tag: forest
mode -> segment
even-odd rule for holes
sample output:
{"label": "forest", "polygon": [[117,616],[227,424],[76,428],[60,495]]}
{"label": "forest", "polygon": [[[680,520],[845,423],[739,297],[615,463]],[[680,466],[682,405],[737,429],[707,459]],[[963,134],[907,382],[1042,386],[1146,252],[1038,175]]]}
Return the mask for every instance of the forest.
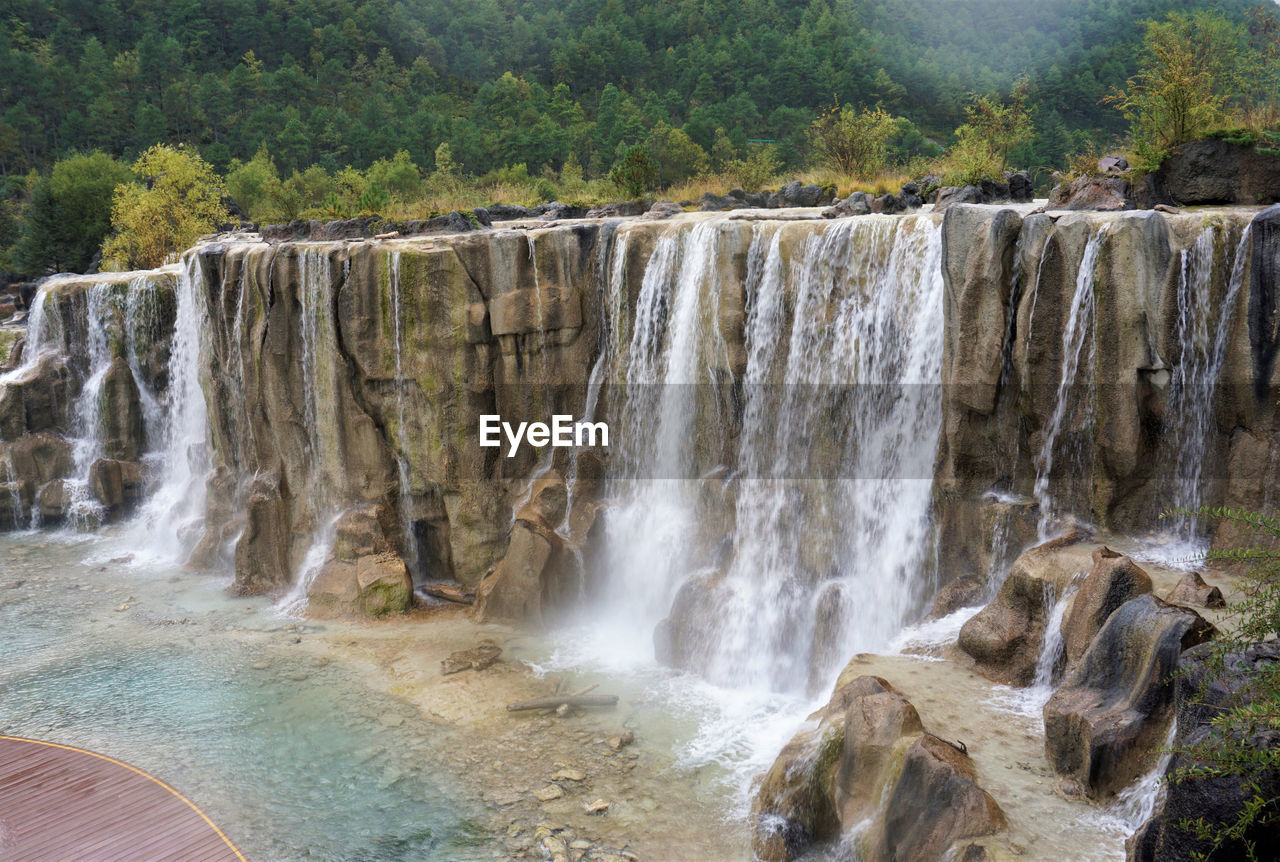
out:
{"label": "forest", "polygon": [[[816,162],[811,126],[834,106],[881,110],[894,121],[886,140],[893,164],[904,170],[949,150],[976,97],[1007,98],[1014,90],[1032,131],[1016,141],[1007,161],[1035,171],[1040,186],[1075,153],[1115,142],[1130,126],[1121,106],[1105,99],[1136,72],[1143,21],[1211,8],[1249,33],[1274,32],[1277,15],[1251,0],[1040,0],[810,0],[659,0],[641,5],[611,0],[366,0],[65,0],[11,0],[0,35],[0,250],[17,244],[33,198],[50,195],[51,171],[58,159],[102,153],[126,165],[156,143],[185,144],[220,175],[243,174],[230,192],[255,217],[288,217],[327,200],[331,216],[385,208],[395,197],[395,172],[519,186],[545,179],[547,193],[597,199],[620,193],[609,174],[630,149],[642,146],[657,164],[652,184],[664,188],[732,166],[768,175],[802,171]],[[2,266],[27,275],[88,261],[27,260],[9,253]],[[263,188],[294,180],[293,192],[277,190],[269,207]],[[379,164],[389,183],[356,176]]]}

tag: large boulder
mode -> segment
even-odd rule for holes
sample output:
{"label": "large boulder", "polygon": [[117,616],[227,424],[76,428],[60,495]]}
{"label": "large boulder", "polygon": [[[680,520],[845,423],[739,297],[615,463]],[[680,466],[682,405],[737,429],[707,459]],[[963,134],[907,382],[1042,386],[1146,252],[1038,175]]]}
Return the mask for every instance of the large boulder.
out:
{"label": "large boulder", "polygon": [[1061,596],[1076,576],[1087,569],[1079,544],[1084,536],[1072,534],[1029,549],[1017,558],[994,600],[962,626],[958,641],[959,648],[973,660],[978,671],[992,680],[1010,685],[1027,686],[1033,681],[1044,637],[1052,597]]}
{"label": "large boulder", "polygon": [[843,199],[837,200],[833,206],[823,211],[823,217],[831,218],[871,214],[872,208],[871,204],[872,198],[866,192],[855,191]]}
{"label": "large boulder", "polygon": [[1165,600],[1170,603],[1190,607],[1196,607],[1218,609],[1226,607],[1226,602],[1219,587],[1208,585],[1199,572],[1187,572],[1177,583],[1167,596]]}
{"label": "large boulder", "polygon": [[1068,183],[1057,186],[1051,191],[1047,204],[1048,209],[1068,210],[1122,211],[1134,208],[1131,198],[1131,183],[1123,177],[1103,176],[1085,176]]}
{"label": "large boulder", "polygon": [[817,722],[815,727],[801,731],[783,749],[763,779],[752,804],[753,848],[757,857],[765,862],[780,862],[797,858],[816,844],[832,841],[874,809],[882,786],[893,765],[923,728],[915,708],[886,681],[878,677],[860,676],[838,687],[829,704],[809,718]]}
{"label": "large boulder", "polygon": [[1087,577],[1081,582],[1070,612],[1063,625],[1062,631],[1066,658],[1069,664],[1075,664],[1084,654],[1094,637],[1114,611],[1129,601],[1152,591],[1152,582],[1149,576],[1129,558],[1103,546],[1093,552],[1093,565]]}
{"label": "large boulder", "polygon": [[8,445],[7,452],[14,479],[29,481],[37,485],[42,485],[54,479],[67,477],[73,472],[74,464],[71,444],[56,432],[44,431],[23,436]]}
{"label": "large boulder", "polygon": [[1240,145],[1221,140],[1187,142],[1175,147],[1155,174],[1171,201],[1184,205],[1215,204],[1247,204],[1274,203],[1280,200],[1280,157],[1263,153],[1251,145]]}
{"label": "large boulder", "polygon": [[977,783],[976,769],[966,754],[925,730],[914,706],[881,677],[851,675],[845,671],[829,704],[809,718],[817,724],[796,734],[763,778],[752,807],[753,851],[763,862],[783,862],[809,854],[815,845],[833,842],[856,829],[857,852],[867,862],[892,862],[909,859],[925,862],[947,858],[958,841],[994,833],[1005,828],[1005,818],[998,805]]}
{"label": "large boulder", "polygon": [[1122,788],[1147,769],[1172,712],[1174,688],[1171,675],[1183,650],[1203,642],[1215,634],[1213,627],[1192,610],[1167,604],[1149,594],[1129,601],[1111,614],[1077,665],[1044,707],[1046,757],[1054,770],[1066,779],[1068,786],[1094,797],[1107,797]]}
{"label": "large boulder", "polygon": [[89,487],[94,497],[107,509],[109,514],[116,515],[134,506],[142,499],[145,489],[143,466],[140,462],[100,458],[91,463],[89,474]]}
{"label": "large boulder", "polygon": [[936,736],[926,733],[916,740],[907,752],[900,776],[887,800],[881,828],[875,831],[865,858],[870,862],[897,862],[901,860],[939,860],[949,857],[954,845],[961,840],[994,834],[1006,828],[1007,822],[1002,810],[990,794],[978,785],[976,769],[967,754]]}
{"label": "large boulder", "polygon": [[[1202,759],[1205,746],[1220,738],[1210,722],[1221,709],[1248,706],[1259,698],[1258,680],[1265,674],[1274,674],[1280,665],[1280,643],[1272,642],[1253,645],[1220,658],[1209,645],[1192,648],[1181,657],[1177,679],[1177,732],[1174,744],[1175,752],[1166,769],[1165,777],[1183,776],[1166,782],[1164,803],[1130,840],[1128,848],[1130,862],[1159,862],[1163,860],[1207,858],[1280,860],[1280,831],[1265,818],[1274,818],[1280,805],[1280,769],[1265,767],[1266,754],[1280,749],[1280,731],[1260,725],[1252,733],[1233,730],[1229,742],[1257,766],[1248,773],[1252,786],[1241,781],[1241,776],[1201,770],[1187,775],[1187,771],[1211,765]],[[1243,811],[1256,797],[1266,801],[1260,818],[1241,834],[1232,834]],[[1183,827],[1190,821],[1201,821],[1220,842],[1208,841]],[[1253,844],[1253,857],[1248,855],[1246,841]]]}
{"label": "large boulder", "polygon": [[412,598],[412,586],[409,574],[403,560],[393,553],[362,556],[356,563],[356,578],[361,608],[367,617],[377,618],[394,613],[404,613],[410,609]]}
{"label": "large boulder", "polygon": [[980,187],[971,185],[962,187],[950,186],[945,186],[938,189],[934,202],[934,212],[942,212],[951,206],[957,204],[980,204],[990,202]]}

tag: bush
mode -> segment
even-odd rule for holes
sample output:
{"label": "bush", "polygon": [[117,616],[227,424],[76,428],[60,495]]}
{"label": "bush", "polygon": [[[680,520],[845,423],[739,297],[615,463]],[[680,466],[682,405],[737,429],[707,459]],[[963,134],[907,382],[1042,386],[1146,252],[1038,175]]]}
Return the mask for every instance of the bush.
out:
{"label": "bush", "polygon": [[775,146],[765,145],[754,151],[744,159],[731,160],[726,167],[726,173],[735,179],[739,187],[748,192],[758,192],[776,176],[781,166]]}
{"label": "bush", "polygon": [[133,171],[141,181],[118,185],[113,196],[111,224],[115,232],[102,246],[104,267],[119,270],[157,267],[194,243],[199,237],[212,231],[227,214],[223,201],[225,189],[222,181],[197,152],[184,146],[158,144],[145,151],[133,166]]}
{"label": "bush", "polygon": [[836,104],[819,116],[810,127],[809,136],[817,156],[830,168],[846,175],[863,178],[873,178],[888,167],[888,147],[890,138],[899,130],[895,119],[880,107],[856,111],[850,106]]}
{"label": "bush", "polygon": [[655,187],[658,181],[658,170],[646,148],[639,145],[633,145],[626,150],[610,171],[609,178],[627,197],[634,199],[639,198]]}

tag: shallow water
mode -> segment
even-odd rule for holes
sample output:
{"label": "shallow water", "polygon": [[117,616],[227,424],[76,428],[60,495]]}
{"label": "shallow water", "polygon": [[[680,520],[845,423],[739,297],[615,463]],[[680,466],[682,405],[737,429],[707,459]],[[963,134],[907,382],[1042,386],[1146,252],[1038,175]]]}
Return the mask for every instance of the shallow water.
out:
{"label": "shallow water", "polygon": [[504,855],[481,824],[485,814],[434,766],[434,755],[457,731],[425,721],[413,707],[369,689],[349,671],[299,647],[321,627],[280,617],[264,600],[227,599],[218,580],[169,569],[107,562],[127,554],[117,539],[18,534],[0,538],[0,732],[76,745],[127,761],[155,774],[191,798],[253,859],[491,859]]}

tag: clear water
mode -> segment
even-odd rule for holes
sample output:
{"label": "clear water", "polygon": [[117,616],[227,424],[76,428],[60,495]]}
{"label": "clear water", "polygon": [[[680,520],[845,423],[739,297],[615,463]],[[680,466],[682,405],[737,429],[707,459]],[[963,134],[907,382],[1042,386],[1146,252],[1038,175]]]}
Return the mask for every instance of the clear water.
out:
{"label": "clear water", "polygon": [[460,859],[492,859],[502,856],[479,823],[484,816],[433,763],[433,751],[450,742],[450,729],[424,721],[413,707],[371,690],[350,672],[293,640],[311,637],[317,627],[309,623],[300,635],[264,602],[226,599],[220,582],[170,569],[107,563],[126,553],[115,538],[74,538],[26,533],[0,536],[0,732],[80,746],[125,760],[157,775],[196,802],[253,859]]}

